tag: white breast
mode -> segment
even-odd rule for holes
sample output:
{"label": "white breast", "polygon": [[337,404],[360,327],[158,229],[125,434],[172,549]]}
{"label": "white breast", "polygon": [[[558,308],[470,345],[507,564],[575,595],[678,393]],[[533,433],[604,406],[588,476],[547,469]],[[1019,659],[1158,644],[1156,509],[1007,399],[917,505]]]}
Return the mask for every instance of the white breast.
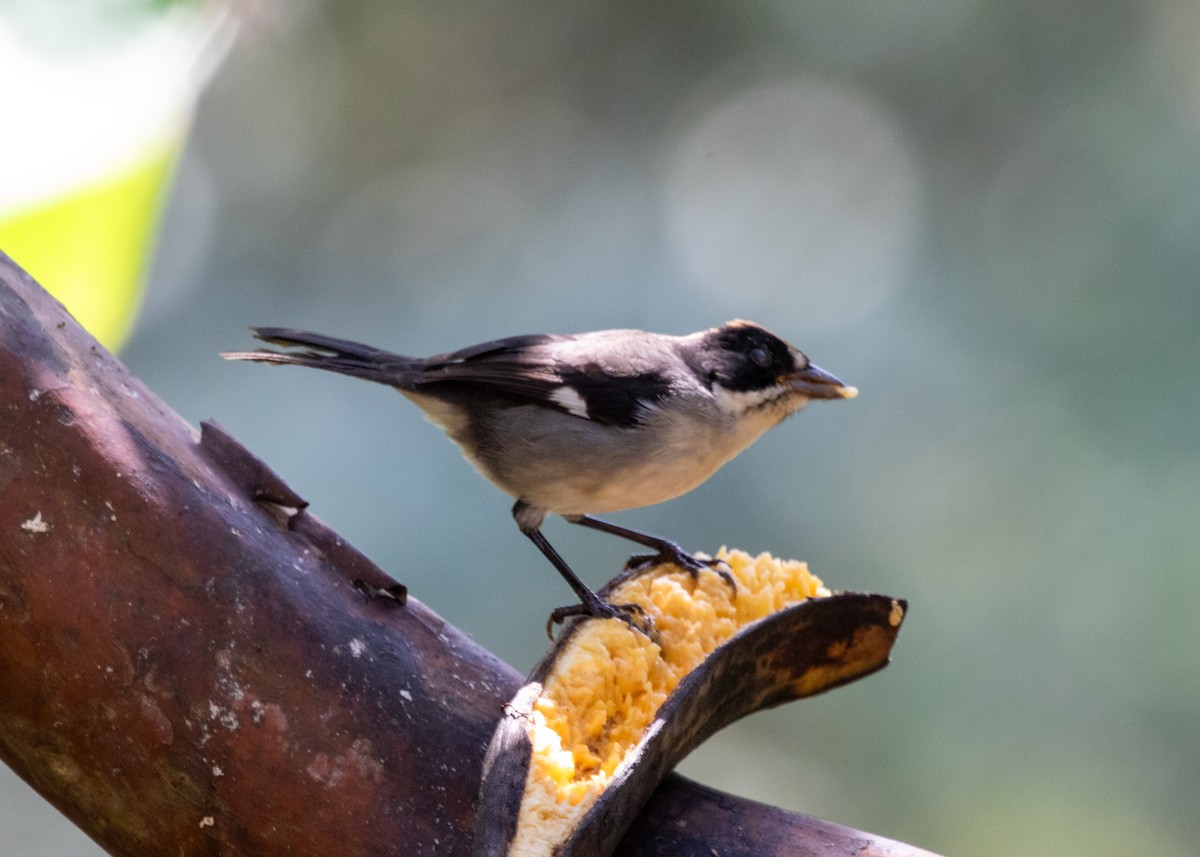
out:
{"label": "white breast", "polygon": [[[457,443],[477,470],[508,494],[547,511],[563,515],[599,514],[657,504],[693,490],[790,412],[785,399],[781,406],[744,410],[742,401],[717,402],[705,393],[686,400],[677,395],[668,411],[654,409],[643,426],[625,429],[602,425],[583,418],[536,405],[499,408],[492,413],[486,437],[467,425],[462,412],[429,396],[405,393]],[[575,411],[583,403],[562,399],[561,405]]]}
{"label": "white breast", "polygon": [[[480,462],[480,469],[507,493],[548,510],[563,515],[603,513],[656,504],[692,491],[778,421],[780,417],[732,420],[711,410],[683,409],[654,413],[646,425],[630,429],[614,429],[561,414],[547,421],[544,409],[534,419],[514,419],[505,453],[489,462]],[[536,420],[537,430],[529,427]]]}

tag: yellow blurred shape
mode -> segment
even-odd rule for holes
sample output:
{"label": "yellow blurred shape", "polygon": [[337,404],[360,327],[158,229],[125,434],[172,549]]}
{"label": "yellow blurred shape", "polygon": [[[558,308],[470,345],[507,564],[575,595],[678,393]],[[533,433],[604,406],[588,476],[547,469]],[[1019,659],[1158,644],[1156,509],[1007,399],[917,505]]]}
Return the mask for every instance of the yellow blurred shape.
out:
{"label": "yellow blurred shape", "polygon": [[88,331],[110,350],[118,350],[130,333],[142,293],[143,280],[167,184],[173,170],[179,146],[174,140],[151,147],[143,156],[121,170],[50,201],[0,215],[0,248],[57,298]]}

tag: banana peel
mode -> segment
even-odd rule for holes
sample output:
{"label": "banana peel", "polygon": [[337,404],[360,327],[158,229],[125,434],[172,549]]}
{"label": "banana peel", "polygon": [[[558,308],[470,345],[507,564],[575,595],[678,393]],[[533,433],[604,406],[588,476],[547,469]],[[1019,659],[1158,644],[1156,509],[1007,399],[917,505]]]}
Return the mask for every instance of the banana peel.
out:
{"label": "banana peel", "polygon": [[698,577],[669,565],[618,578],[603,591],[610,603],[638,603],[653,622],[657,634],[649,638],[617,620],[580,619],[570,622],[505,709],[485,758],[474,842],[474,857],[604,857],[611,854],[660,781],[694,748],[722,727],[755,711],[826,691],[885,667],[906,611],[906,602],[883,595],[831,592],[800,563],[724,550],[717,558],[724,559],[738,584],[736,596],[717,573],[702,572]]}

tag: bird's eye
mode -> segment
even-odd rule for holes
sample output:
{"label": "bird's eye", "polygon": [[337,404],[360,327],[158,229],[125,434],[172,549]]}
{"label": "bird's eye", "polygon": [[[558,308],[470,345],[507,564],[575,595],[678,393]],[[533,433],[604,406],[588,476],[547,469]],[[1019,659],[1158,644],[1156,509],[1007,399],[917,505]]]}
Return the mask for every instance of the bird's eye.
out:
{"label": "bird's eye", "polygon": [[759,346],[752,349],[749,353],[751,360],[761,367],[768,367],[771,363],[771,357],[769,353],[764,347]]}

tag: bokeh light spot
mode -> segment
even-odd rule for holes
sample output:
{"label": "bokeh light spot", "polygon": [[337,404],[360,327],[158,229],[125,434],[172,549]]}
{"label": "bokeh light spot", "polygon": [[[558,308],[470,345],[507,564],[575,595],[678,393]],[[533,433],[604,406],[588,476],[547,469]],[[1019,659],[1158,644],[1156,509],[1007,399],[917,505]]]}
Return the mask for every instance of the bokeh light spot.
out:
{"label": "bokeh light spot", "polygon": [[717,103],[686,130],[673,153],[666,180],[665,218],[671,251],[688,276],[718,298],[728,296],[731,310],[766,317],[777,312],[797,313],[811,326],[849,324],[880,305],[905,280],[919,235],[919,182],[915,156],[893,118],[857,89],[816,79],[797,78],[762,82]]}

